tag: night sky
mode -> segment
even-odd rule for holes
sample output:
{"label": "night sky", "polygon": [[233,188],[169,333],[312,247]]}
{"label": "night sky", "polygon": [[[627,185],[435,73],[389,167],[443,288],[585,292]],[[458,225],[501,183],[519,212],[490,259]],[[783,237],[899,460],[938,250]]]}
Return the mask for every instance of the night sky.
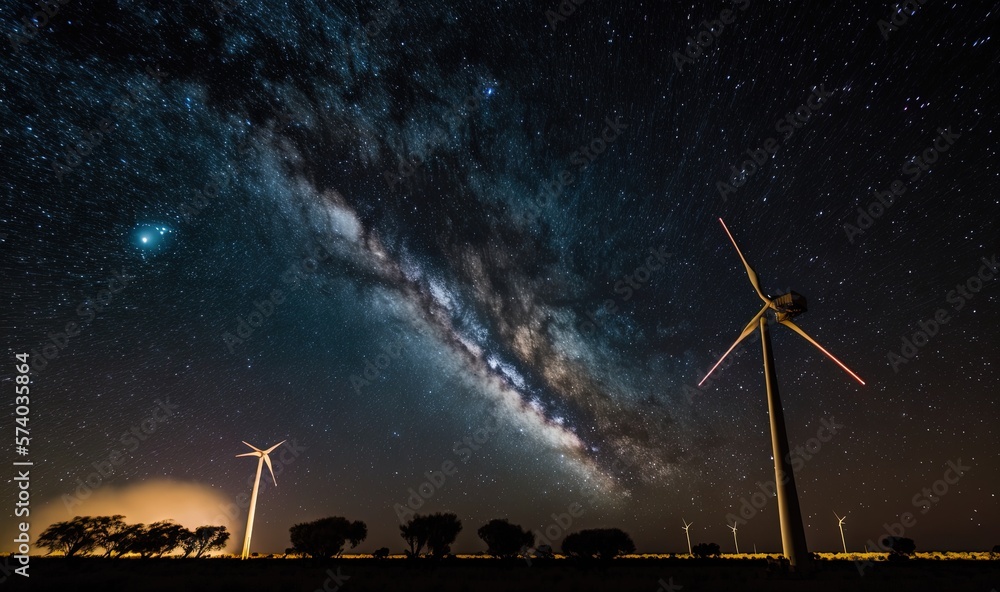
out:
{"label": "night sky", "polygon": [[[241,545],[254,460],[235,455],[288,440],[275,454],[278,488],[265,475],[257,508],[253,551],[283,552],[291,524],[337,514],[368,523],[370,537],[357,549],[402,548],[398,515],[410,496],[429,493],[419,512],[454,511],[464,523],[455,551],[486,550],[474,531],[498,516],[543,532],[574,502],[584,509],[567,528],[621,527],[631,534],[640,552],[686,552],[681,518],[693,521],[692,542],[716,542],[733,551],[727,517],[774,478],[759,339],[752,338],[704,390],[695,386],[761,305],[718,219],[725,221],[772,297],[795,289],[811,308],[795,322],[867,381],[861,386],[798,336],[777,325],[771,329],[791,448],[804,446],[796,476],[810,551],[840,550],[835,512],[846,515],[847,548],[857,551],[910,511],[917,522],[904,530],[920,549],[972,550],[999,544],[998,363],[1000,215],[997,127],[999,3],[930,1],[896,12],[889,2],[803,4],[754,0],[674,6],[666,2],[431,2],[166,2],[69,0],[27,28],[38,7],[21,1],[0,6],[0,151],[3,368],[3,457],[13,461],[15,353],[34,353],[31,389],[32,534],[75,515],[122,513],[133,522],[173,518],[192,528],[230,512],[231,550]],[[740,550],[780,551],[776,502],[772,499],[739,529]],[[14,471],[3,474],[3,537],[13,530]]]}

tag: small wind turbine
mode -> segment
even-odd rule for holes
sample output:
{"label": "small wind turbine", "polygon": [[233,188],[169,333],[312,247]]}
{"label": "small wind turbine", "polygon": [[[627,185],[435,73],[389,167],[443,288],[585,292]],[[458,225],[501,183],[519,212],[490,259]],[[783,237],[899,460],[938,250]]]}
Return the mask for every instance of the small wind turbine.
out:
{"label": "small wind turbine", "polygon": [[271,474],[273,481],[276,487],[276,481],[273,470],[272,464],[268,455],[279,446],[285,442],[283,441],[266,450],[261,450],[244,441],[242,442],[254,450],[254,452],[236,455],[236,457],[257,456],[259,460],[253,489],[250,503],[248,520],[242,552],[241,559],[247,559],[249,555],[256,503],[263,463],[266,463]]}
{"label": "small wind turbine", "polygon": [[864,385],[864,381],[794,323],[790,319],[807,311],[805,296],[792,291],[779,296],[769,297],[762,291],[757,274],[749,264],[722,219],[720,223],[734,246],[745,268],[752,286],[764,305],[745,327],[738,338],[706,375],[697,386],[701,386],[729,354],[758,327],[761,335],[774,467],[777,486],[777,496],[783,553],[793,568],[799,565],[805,566],[809,558],[788,443],[783,411],[779,394],[767,316],[769,310],[773,311],[777,323],[790,329],[817,348],[860,383]]}
{"label": "small wind turbine", "polygon": [[729,525],[728,527],[732,530],[734,537],[734,541],[736,548],[736,553],[738,556],[739,552],[737,536],[737,531],[738,525],[734,523],[733,525]]}
{"label": "small wind turbine", "polygon": [[834,513],[835,517],[837,517],[840,530],[840,534],[841,534],[844,553],[847,554],[846,543],[844,536],[843,527],[844,522],[846,519],[846,513],[844,517],[839,517],[835,511]]}
{"label": "small wind turbine", "polygon": [[689,555],[693,555],[692,550],[691,544],[690,540],[689,529],[694,523],[687,523],[682,517],[682,522],[684,525],[683,529],[685,532],[689,551]]}

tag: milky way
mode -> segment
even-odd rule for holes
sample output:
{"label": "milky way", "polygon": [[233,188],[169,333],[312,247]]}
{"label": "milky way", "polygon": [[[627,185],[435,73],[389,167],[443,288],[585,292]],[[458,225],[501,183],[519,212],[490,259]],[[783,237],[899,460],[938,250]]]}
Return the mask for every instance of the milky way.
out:
{"label": "milky way", "polygon": [[[255,545],[282,551],[290,524],[331,514],[367,521],[370,547],[399,546],[396,506],[448,460],[459,467],[421,509],[457,512],[465,524],[458,547],[478,550],[477,526],[499,516],[542,530],[571,503],[586,500],[586,513],[573,528],[622,525],[644,550],[682,550],[681,515],[698,522],[705,540],[728,540],[725,516],[773,476],[758,342],[753,341],[703,389],[695,385],[755,311],[756,297],[717,219],[723,216],[771,295],[796,290],[809,298],[809,313],[796,322],[867,380],[863,388],[785,329],[772,331],[791,444],[805,443],[830,416],[847,426],[797,476],[810,546],[840,544],[830,508],[854,516],[856,545],[877,534],[860,528],[894,519],[959,456],[974,469],[912,533],[932,547],[984,547],[1000,510],[994,496],[996,420],[998,290],[988,279],[957,308],[948,295],[1000,250],[996,117],[997,7],[929,2],[915,10],[837,2],[821,7],[742,1],[715,6],[585,2],[291,3],[216,2],[199,5],[100,0],[68,3],[28,27],[38,7],[20,3],[0,8],[7,44],[0,59],[3,171],[4,342],[10,352],[35,351],[36,498],[57,505],[164,399],[179,409],[102,482],[118,487],[163,478],[203,484],[230,500],[242,493],[253,470],[235,458],[244,439],[260,447],[290,438],[306,448],[259,502]],[[915,355],[894,364],[893,354],[941,307],[953,314]],[[740,535],[772,549],[779,545],[775,513],[768,507]],[[73,321],[80,334],[60,338]]]}

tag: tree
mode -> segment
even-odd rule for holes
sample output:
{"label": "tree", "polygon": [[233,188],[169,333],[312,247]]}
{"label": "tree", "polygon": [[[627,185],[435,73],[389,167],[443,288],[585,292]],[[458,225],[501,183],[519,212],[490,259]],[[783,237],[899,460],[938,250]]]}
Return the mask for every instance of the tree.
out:
{"label": "tree", "polygon": [[342,517],[327,517],[312,522],[296,524],[290,528],[290,536],[293,548],[297,551],[315,558],[326,558],[338,556],[342,553],[345,542],[350,542],[351,548],[355,547],[367,537],[367,527],[365,523],[360,521],[351,522]]}
{"label": "tree", "polygon": [[635,546],[630,536],[620,529],[616,528],[609,529],[590,529],[570,534],[563,540],[562,548],[565,553],[574,556],[584,558],[597,558],[608,560],[622,554],[635,553]]}
{"label": "tree", "polygon": [[883,547],[889,549],[892,554],[898,558],[907,557],[915,552],[915,542],[910,538],[891,536],[886,536],[881,541]]}
{"label": "tree", "polygon": [[192,536],[192,533],[182,526],[169,520],[156,522],[147,526],[139,524],[131,551],[139,554],[141,558],[160,557],[173,551],[180,545],[182,541]]}
{"label": "tree", "polygon": [[59,522],[51,525],[41,533],[36,541],[36,546],[50,549],[50,553],[60,551],[64,553],[67,558],[78,554],[84,555],[89,553],[98,546],[97,537],[95,531],[96,519],[92,517],[83,517],[77,516],[69,521]]}
{"label": "tree", "polygon": [[93,529],[97,546],[105,550],[104,556],[109,558],[118,557],[131,551],[136,542],[138,536],[142,530],[142,525],[130,525],[125,523],[122,515],[95,517],[93,524]]}
{"label": "tree", "polygon": [[194,558],[199,558],[205,553],[212,550],[224,548],[230,537],[230,535],[225,526],[200,526],[192,533],[182,539],[180,543],[184,553],[183,557],[188,557],[192,552],[195,553]]}
{"label": "tree", "polygon": [[385,559],[390,555],[390,550],[386,547],[382,547],[375,550],[372,554],[373,558],[381,560],[381,559]]}
{"label": "tree", "polygon": [[500,558],[508,558],[517,556],[522,548],[533,547],[535,538],[533,533],[524,531],[521,526],[512,524],[506,519],[494,519],[478,529],[477,534],[487,545],[489,555]]}
{"label": "tree", "polygon": [[713,556],[718,556],[721,554],[720,547],[717,543],[700,543],[693,546],[692,550],[692,554],[697,557],[702,558]]}
{"label": "tree", "polygon": [[400,526],[401,535],[410,547],[407,556],[413,558],[418,557],[426,544],[430,554],[437,558],[442,557],[450,552],[450,546],[462,529],[461,522],[454,513],[437,513],[428,515],[415,514],[407,523]]}

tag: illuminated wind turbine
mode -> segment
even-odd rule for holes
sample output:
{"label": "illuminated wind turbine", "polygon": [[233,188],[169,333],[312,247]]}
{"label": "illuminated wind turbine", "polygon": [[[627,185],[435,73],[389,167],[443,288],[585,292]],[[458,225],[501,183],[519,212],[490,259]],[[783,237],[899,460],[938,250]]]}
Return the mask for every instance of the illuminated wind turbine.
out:
{"label": "illuminated wind turbine", "polygon": [[248,520],[242,552],[241,559],[247,559],[249,555],[256,503],[263,463],[266,463],[271,474],[273,481],[276,487],[276,481],[273,470],[272,464],[268,455],[279,446],[285,442],[283,441],[266,450],[261,450],[244,441],[242,442],[254,450],[254,452],[236,455],[236,457],[256,456],[259,457],[258,465],[250,503]]}
{"label": "illuminated wind turbine", "polygon": [[684,525],[683,530],[685,531],[686,535],[689,552],[689,555],[693,555],[692,550],[689,533],[689,529],[694,523],[687,523],[682,517],[682,522]]}
{"label": "illuminated wind turbine", "polygon": [[783,551],[791,566],[806,565],[808,554],[793,470],[790,462],[788,441],[778,387],[767,316],[768,310],[773,310],[776,322],[794,331],[823,353],[864,386],[864,381],[790,320],[807,310],[805,297],[793,291],[773,298],[765,295],[762,290],[756,273],[749,264],[721,217],[720,222],[735,248],[747,272],[751,284],[764,305],[745,327],[739,337],[699,383],[700,387],[736,346],[750,335],[758,326],[761,334],[772,445]]}
{"label": "illuminated wind turbine", "polygon": [[834,513],[835,517],[837,517],[840,530],[840,534],[841,534],[844,553],[847,554],[846,543],[844,536],[843,527],[844,522],[846,519],[846,515],[843,517],[839,517],[835,511]]}
{"label": "illuminated wind turbine", "polygon": [[734,537],[734,541],[736,548],[736,554],[739,554],[738,542],[737,537],[737,524],[733,523],[735,524],[727,526],[732,530]]}

